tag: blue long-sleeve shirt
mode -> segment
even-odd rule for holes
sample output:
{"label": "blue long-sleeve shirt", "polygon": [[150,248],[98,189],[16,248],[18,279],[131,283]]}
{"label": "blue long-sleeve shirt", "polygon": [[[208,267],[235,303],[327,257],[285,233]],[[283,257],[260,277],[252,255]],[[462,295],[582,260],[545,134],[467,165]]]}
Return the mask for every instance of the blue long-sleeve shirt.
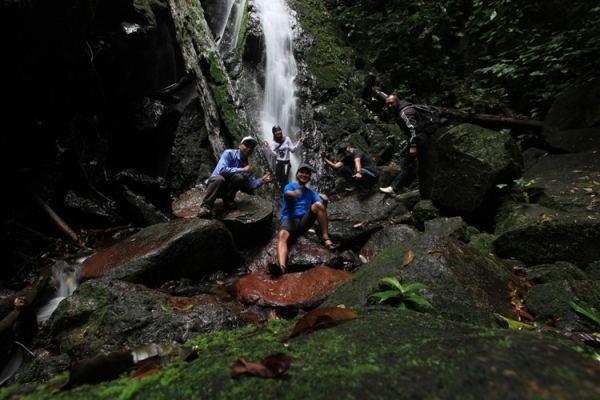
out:
{"label": "blue long-sleeve shirt", "polygon": [[242,168],[248,165],[248,161],[242,161],[240,154],[240,150],[229,149],[224,151],[211,176],[220,176],[227,177],[236,174],[241,173],[251,189],[253,190],[262,186],[263,182],[262,178],[256,179],[253,172],[242,172]]}

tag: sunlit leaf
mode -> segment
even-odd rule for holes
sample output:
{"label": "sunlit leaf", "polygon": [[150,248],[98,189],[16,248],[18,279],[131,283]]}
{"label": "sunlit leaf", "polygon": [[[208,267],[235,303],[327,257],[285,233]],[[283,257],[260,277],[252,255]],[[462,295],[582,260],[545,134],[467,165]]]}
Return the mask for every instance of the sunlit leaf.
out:
{"label": "sunlit leaf", "polygon": [[322,308],[319,308],[312,310],[306,314],[297,322],[289,336],[291,338],[303,332],[313,330],[327,324],[340,322],[351,319],[359,318],[359,315],[347,309],[335,307],[326,307]]}
{"label": "sunlit leaf", "polygon": [[577,312],[586,316],[594,321],[600,326],[600,312],[596,309],[588,304],[582,301],[570,301],[569,303],[572,308]]}
{"label": "sunlit leaf", "polygon": [[403,291],[404,292],[408,292],[423,289],[427,289],[428,287],[427,285],[416,283],[406,283],[402,285]]}
{"label": "sunlit leaf", "polygon": [[166,312],[170,312],[168,313],[174,312],[174,308],[173,307],[169,307],[164,305],[161,305],[161,309]]}
{"label": "sunlit leaf", "polygon": [[402,291],[402,286],[399,281],[396,277],[385,277],[380,280],[385,283],[395,288],[400,291]]}
{"label": "sunlit leaf", "polygon": [[403,265],[405,266],[409,264],[413,261],[415,255],[413,251],[411,250],[409,250],[406,254],[404,258]]}
{"label": "sunlit leaf", "polygon": [[507,318],[501,315],[496,313],[495,316],[505,321],[508,325],[508,329],[521,330],[525,329],[528,330],[533,330],[534,328],[532,325]]}

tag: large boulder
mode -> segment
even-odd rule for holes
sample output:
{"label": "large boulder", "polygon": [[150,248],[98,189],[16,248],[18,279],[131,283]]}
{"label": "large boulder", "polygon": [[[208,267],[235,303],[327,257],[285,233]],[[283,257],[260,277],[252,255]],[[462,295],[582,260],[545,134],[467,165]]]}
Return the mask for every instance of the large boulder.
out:
{"label": "large boulder", "polygon": [[441,130],[431,137],[425,154],[420,161],[418,175],[421,195],[425,199],[429,199],[440,205],[459,211],[473,212],[479,209],[495,196],[497,190],[496,185],[503,183],[508,184],[521,175],[523,167],[522,157],[516,142],[506,133],[497,132],[469,124],[463,124],[445,131]]}
{"label": "large boulder", "polygon": [[496,326],[494,312],[512,318],[513,313],[508,300],[509,284],[513,279],[507,264],[499,259],[482,253],[455,238],[443,235],[425,234],[392,245],[383,251],[369,263],[363,266],[343,285],[324,302],[323,306],[335,306],[341,304],[351,308],[364,306],[377,301],[370,297],[373,293],[388,290],[382,285],[381,278],[388,277],[396,277],[401,282],[426,284],[429,288],[418,293],[433,305],[434,309],[421,309],[457,321],[488,326]]}
{"label": "large boulder", "polygon": [[600,158],[594,150],[586,153],[555,155],[542,157],[523,177],[523,184],[512,188],[513,197],[519,199],[525,191],[530,203],[515,202],[512,198],[504,203],[496,223],[494,246],[498,255],[504,258],[514,257],[531,266],[559,261],[569,261],[581,267],[600,259],[600,213],[595,196],[600,190]]}
{"label": "large boulder", "polygon": [[600,91],[600,79],[596,79],[581,86],[567,89],[556,98],[545,119],[542,134],[547,143],[553,148],[563,152],[576,153],[594,149],[600,149],[600,103],[597,96]]}
{"label": "large boulder", "polygon": [[111,279],[117,279],[143,284],[155,288],[165,282],[183,277],[199,279],[219,270],[233,271],[241,265],[240,257],[230,232],[220,221],[195,219],[179,219],[149,227],[126,239],[92,256],[84,262],[81,277],[81,281],[100,276]]}
{"label": "large boulder", "polygon": [[124,350],[147,344],[154,343],[166,348],[189,341],[202,333],[209,334],[221,330],[232,330],[263,321],[263,317],[247,310],[239,303],[231,300],[223,291],[189,297],[174,296],[136,284],[114,280],[91,280],[82,284],[74,293],[62,302],[37,336],[31,348],[38,356],[22,368],[15,378],[20,381],[45,380],[65,369],[75,360],[92,357],[98,354]]}
{"label": "large boulder", "polygon": [[[260,196],[251,195],[241,192],[237,192],[235,199],[237,208],[234,210],[228,210],[224,209],[222,199],[217,199],[214,205],[213,212],[213,216],[224,223],[231,232],[237,245],[241,247],[247,247],[252,245],[261,244],[269,238],[272,219],[274,211],[273,203]],[[183,218],[195,218],[201,208],[201,204],[206,192],[197,188],[194,188],[184,193],[172,203],[173,214],[178,217]]]}

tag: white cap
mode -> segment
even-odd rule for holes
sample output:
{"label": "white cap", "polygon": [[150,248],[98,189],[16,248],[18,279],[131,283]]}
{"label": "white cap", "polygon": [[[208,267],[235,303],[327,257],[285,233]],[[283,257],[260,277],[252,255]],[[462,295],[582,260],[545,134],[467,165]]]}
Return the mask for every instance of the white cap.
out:
{"label": "white cap", "polygon": [[254,146],[256,146],[258,145],[258,141],[251,136],[245,136],[241,141],[242,144],[246,144],[245,143],[250,141],[253,142]]}

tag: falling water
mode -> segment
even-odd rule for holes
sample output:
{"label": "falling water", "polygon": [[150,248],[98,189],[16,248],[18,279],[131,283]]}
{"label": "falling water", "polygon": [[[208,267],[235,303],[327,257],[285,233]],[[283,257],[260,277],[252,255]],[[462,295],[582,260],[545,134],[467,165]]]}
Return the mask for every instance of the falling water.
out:
{"label": "falling water", "polygon": [[37,314],[37,322],[43,324],[52,314],[57,308],[59,303],[74,292],[78,285],[79,272],[81,268],[81,264],[69,264],[64,261],[58,261],[53,267],[53,281],[57,287],[57,289],[53,296],[44,306],[40,308]]}
{"label": "falling water", "polygon": [[216,35],[221,38],[218,42],[218,47],[222,55],[236,48],[238,41],[241,28],[241,23],[245,9],[246,0],[229,0],[225,3],[229,10],[221,28]]}
{"label": "falling water", "polygon": [[[283,0],[256,0],[255,3],[263,30],[266,52],[266,62],[264,98],[263,108],[260,116],[261,130],[264,139],[272,141],[272,127],[277,124],[282,128],[284,135],[288,136],[295,142],[300,138],[300,129],[297,124],[296,117],[297,113],[295,93],[296,89],[294,81],[297,74],[297,67],[293,52],[293,38],[289,11]],[[300,151],[291,155],[292,171],[294,171],[299,163]]]}

